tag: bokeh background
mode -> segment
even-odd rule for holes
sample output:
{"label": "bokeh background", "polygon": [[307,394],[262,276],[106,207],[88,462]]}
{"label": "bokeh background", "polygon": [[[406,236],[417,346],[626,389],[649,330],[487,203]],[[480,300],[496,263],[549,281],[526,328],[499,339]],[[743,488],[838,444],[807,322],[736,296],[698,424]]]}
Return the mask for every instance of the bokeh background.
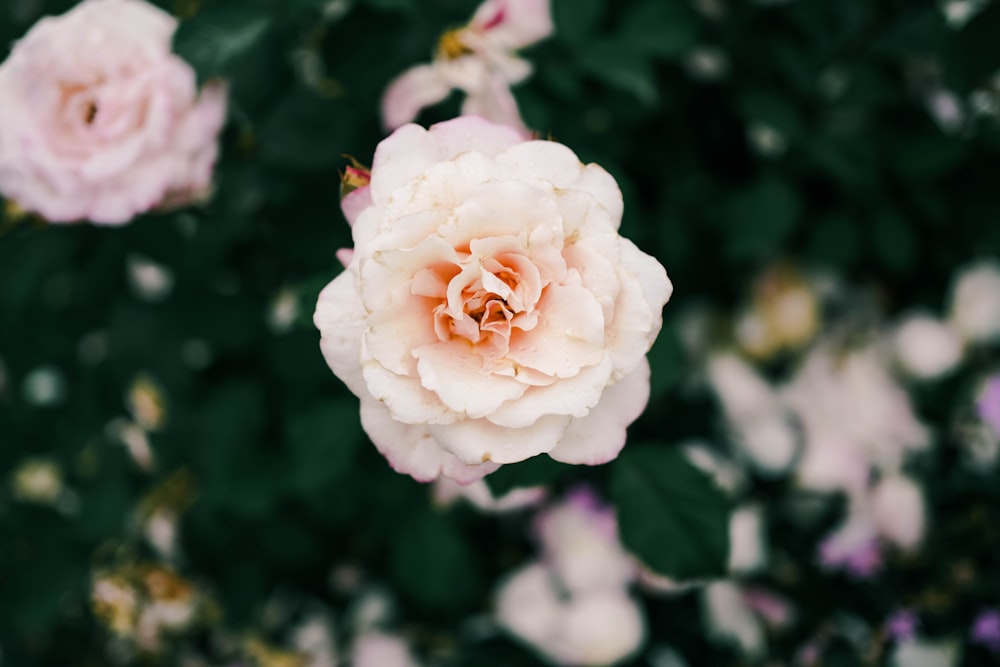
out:
{"label": "bokeh background", "polygon": [[[488,516],[461,502],[444,507],[426,486],[393,472],[365,438],[353,398],[323,363],[311,317],[317,294],[341,269],[333,254],[351,240],[339,208],[339,173],[353,156],[365,163],[382,137],[379,98],[392,77],[430,58],[441,32],[470,18],[475,0],[182,0],[156,3],[183,19],[174,46],[204,78],[228,78],[232,96],[213,198],[203,206],[142,216],[126,226],[48,225],[7,207],[0,224],[0,665],[348,665],[352,633],[370,617],[406,638],[425,665],[544,665],[491,623],[492,593],[504,574],[535,555],[530,511]],[[622,232],[664,264],[676,288],[652,356],[653,397],[627,445],[671,449],[695,439],[740,469],[738,501],[764,508],[768,563],[744,579],[779,596],[795,613],[787,623],[764,625],[758,646],[713,631],[698,590],[642,597],[648,636],[630,666],[902,664],[889,620],[903,608],[919,617],[919,638],[943,648],[954,665],[995,664],[1000,646],[973,631],[1000,603],[1000,479],[994,434],[977,427],[976,395],[1000,357],[995,342],[968,344],[958,365],[930,382],[897,375],[932,443],[905,463],[925,498],[926,524],[918,548],[884,551],[877,573],[861,577],[823,564],[817,549],[845,513],[843,496],[802,492],[793,473],[764,474],[741,458],[705,361],[713,349],[732,348],[775,385],[792,375],[812,346],[876,335],[916,308],[944,317],[960,270],[1000,255],[1000,5],[986,1],[800,0],[552,0],[556,34],[525,53],[536,73],[515,91],[527,124],[613,172],[627,202]],[[790,342],[762,342],[739,326],[747,312],[761,315],[788,284],[803,289],[816,305],[814,322]],[[570,468],[537,461],[506,468],[491,481],[496,491],[543,482],[555,496],[584,480],[611,498],[611,468]],[[0,6],[0,55],[42,15],[65,12],[71,1],[5,0]],[[133,623],[138,607],[160,605],[165,621],[142,636]],[[323,663],[300,636],[310,622],[332,640]],[[457,114],[458,94],[419,116],[424,125]],[[169,623],[173,603],[184,623]]]}

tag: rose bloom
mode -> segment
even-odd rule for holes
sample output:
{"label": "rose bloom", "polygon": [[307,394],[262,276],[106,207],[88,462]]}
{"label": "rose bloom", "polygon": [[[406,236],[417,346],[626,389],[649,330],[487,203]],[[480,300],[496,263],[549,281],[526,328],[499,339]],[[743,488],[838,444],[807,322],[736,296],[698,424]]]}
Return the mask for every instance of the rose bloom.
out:
{"label": "rose bloom", "polygon": [[369,183],[344,199],[344,211],[353,226],[354,249],[346,269],[320,295],[315,316],[324,356],[333,370],[361,400],[361,420],[371,439],[395,469],[425,482],[442,475],[467,484],[506,464],[544,453],[566,463],[599,464],[614,458],[624,444],[626,427],[641,413],[649,396],[649,367],[645,357],[661,326],[661,310],[673,290],[662,266],[617,233],[624,205],[614,178],[597,165],[583,165],[567,147],[551,141],[524,141],[516,130],[468,115],[424,129],[412,124],[399,129],[377,147]]}
{"label": "rose bloom", "polygon": [[194,71],[170,49],[177,21],[160,9],[139,0],[86,0],[64,15],[42,19],[15,46],[0,71],[0,194],[54,223],[88,219],[96,223],[119,224],[157,206],[182,204],[207,194],[217,153],[217,137],[226,113],[225,88],[218,84],[207,86],[199,96]]}
{"label": "rose bloom", "polygon": [[416,66],[406,71],[388,85],[382,104],[383,122],[388,129],[395,129],[415,119],[422,108],[444,101],[454,88],[466,94],[462,109],[463,115],[476,115],[517,128],[527,137],[530,133],[522,120],[510,86],[521,82],[531,75],[532,65],[516,55],[516,50],[529,46],[549,36],[553,29],[548,0],[487,0],[477,10],[468,25],[446,33],[441,37],[433,62]]}

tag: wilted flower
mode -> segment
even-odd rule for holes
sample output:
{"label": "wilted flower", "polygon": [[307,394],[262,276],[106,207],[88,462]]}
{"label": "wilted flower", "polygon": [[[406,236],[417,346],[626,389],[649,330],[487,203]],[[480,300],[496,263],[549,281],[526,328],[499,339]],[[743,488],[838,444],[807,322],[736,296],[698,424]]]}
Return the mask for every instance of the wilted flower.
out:
{"label": "wilted flower", "polygon": [[47,458],[33,458],[22,461],[14,470],[11,475],[11,493],[14,499],[21,501],[46,505],[54,505],[63,493],[64,484],[61,470],[55,461]]}
{"label": "wilted flower", "polygon": [[135,564],[95,574],[91,590],[91,601],[95,615],[112,631],[144,652],[155,653],[161,649],[165,635],[187,629],[193,624],[205,600],[193,584],[166,567],[155,564]]}
{"label": "wilted flower", "polygon": [[754,281],[751,304],[736,321],[734,334],[741,347],[749,354],[758,358],[767,358],[780,351],[799,348],[813,338],[819,329],[820,321],[820,304],[817,292],[804,276],[790,266],[783,264],[769,268]]}
{"label": "wilted flower", "polygon": [[140,373],[133,380],[126,395],[126,403],[136,423],[147,431],[156,431],[164,426],[167,413],[165,392],[157,381],[146,373]]}
{"label": "wilted flower", "polygon": [[321,348],[329,366],[361,400],[361,420],[373,442],[397,470],[427,481],[443,475],[468,484],[502,465],[543,453],[566,463],[600,464],[614,458],[624,444],[626,426],[640,414],[649,396],[647,352],[660,329],[662,308],[673,290],[662,266],[617,233],[623,206],[615,180],[597,165],[583,165],[568,148],[550,141],[523,141],[515,131],[474,117],[461,117],[425,130],[413,124],[399,129],[377,147],[369,185],[350,194],[369,203],[352,209],[354,252],[348,268],[321,292],[314,320],[322,335]]}
{"label": "wilted flower", "polygon": [[0,69],[0,97],[5,101],[0,112],[0,192],[23,207],[55,223],[87,219],[97,223],[120,224],[159,205],[183,204],[207,194],[217,153],[217,135],[224,120],[226,104],[224,86],[210,84],[198,95],[194,71],[170,49],[177,21],[156,7],[141,0],[86,0],[62,16],[42,19],[16,44]]}
{"label": "wilted flower", "polygon": [[382,111],[385,127],[395,129],[414,120],[421,109],[444,100],[453,89],[461,90],[467,95],[461,111],[465,115],[477,115],[492,121],[510,126],[528,135],[509,86],[528,78],[532,70],[530,63],[516,55],[515,51],[540,41],[551,34],[553,28],[549,8],[549,0],[488,0],[480,6],[467,26],[447,32],[441,37],[433,63],[412,68],[390,83],[383,100]]}

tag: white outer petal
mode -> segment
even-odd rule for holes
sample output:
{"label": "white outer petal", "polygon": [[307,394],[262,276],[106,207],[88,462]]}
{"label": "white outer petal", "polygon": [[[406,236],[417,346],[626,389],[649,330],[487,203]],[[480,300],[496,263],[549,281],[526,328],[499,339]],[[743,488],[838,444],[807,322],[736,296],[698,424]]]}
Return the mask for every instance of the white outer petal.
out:
{"label": "white outer petal", "polygon": [[603,464],[615,458],[625,444],[627,427],[642,413],[649,398],[649,384],[650,370],[648,362],[644,357],[632,372],[619,382],[606,389],[598,403],[586,417],[573,419],[559,444],[548,453],[552,458],[565,463],[595,465]]}
{"label": "white outer petal", "polygon": [[411,476],[418,481],[429,482],[443,476],[464,484],[472,483],[495,471],[500,466],[494,463],[481,463],[466,465],[455,456],[442,448],[430,434],[427,426],[405,424],[394,420],[383,405],[367,397],[361,397],[361,419],[363,427],[376,447],[386,458],[394,470]]}
{"label": "white outer petal", "polygon": [[356,396],[366,396],[368,392],[362,376],[360,355],[361,339],[367,315],[360,298],[356,283],[356,272],[348,269],[344,271],[320,292],[314,316],[314,323],[321,333],[320,348],[328,365]]}

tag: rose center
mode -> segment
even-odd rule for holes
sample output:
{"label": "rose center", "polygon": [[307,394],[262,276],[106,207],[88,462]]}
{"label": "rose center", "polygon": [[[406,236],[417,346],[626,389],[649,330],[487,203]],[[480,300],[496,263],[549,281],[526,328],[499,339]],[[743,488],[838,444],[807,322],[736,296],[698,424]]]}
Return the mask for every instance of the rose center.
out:
{"label": "rose center", "polygon": [[537,316],[533,311],[541,290],[536,269],[529,259],[516,253],[510,253],[488,258],[466,258],[459,264],[442,265],[422,271],[413,290],[415,294],[436,298],[438,302],[433,310],[434,326],[438,338],[443,341],[458,338],[499,351],[507,348],[513,329],[528,330],[536,324]]}
{"label": "rose center", "polygon": [[94,122],[98,111],[98,107],[95,101],[88,101],[85,106],[84,113],[84,120],[85,124],[90,125]]}

